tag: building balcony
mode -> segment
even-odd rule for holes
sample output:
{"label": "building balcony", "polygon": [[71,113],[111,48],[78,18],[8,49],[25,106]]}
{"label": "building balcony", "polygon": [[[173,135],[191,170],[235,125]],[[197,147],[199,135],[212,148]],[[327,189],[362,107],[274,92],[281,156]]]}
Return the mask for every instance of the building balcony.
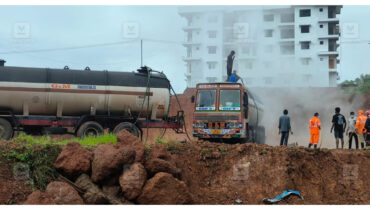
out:
{"label": "building balcony", "polygon": [[322,39],[339,39],[340,35],[338,34],[329,34],[325,35],[319,35],[319,37],[317,38]]}
{"label": "building balcony", "polygon": [[184,56],[183,55],[183,60],[187,62],[194,61],[200,61],[201,59],[201,57],[193,56],[186,56],[188,57]]}
{"label": "building balcony", "polygon": [[201,30],[201,27],[200,26],[190,25],[191,26],[187,26],[183,27],[183,30],[186,31],[197,30]]}
{"label": "building balcony", "polygon": [[318,52],[318,55],[339,55],[339,52],[337,51],[322,51]]}
{"label": "building balcony", "polygon": [[280,38],[279,41],[280,43],[293,42],[295,41],[295,38]]}
{"label": "building balcony", "polygon": [[197,41],[186,41],[181,44],[184,46],[184,47],[196,45],[201,45],[201,43]]}
{"label": "building balcony", "polygon": [[339,18],[327,18],[323,19],[321,19],[317,22],[322,23],[339,23]]}
{"label": "building balcony", "polygon": [[338,73],[337,68],[330,68],[329,71],[329,73]]}
{"label": "building balcony", "polygon": [[277,24],[279,25],[277,26],[282,27],[292,27],[296,24],[293,22],[281,22]]}

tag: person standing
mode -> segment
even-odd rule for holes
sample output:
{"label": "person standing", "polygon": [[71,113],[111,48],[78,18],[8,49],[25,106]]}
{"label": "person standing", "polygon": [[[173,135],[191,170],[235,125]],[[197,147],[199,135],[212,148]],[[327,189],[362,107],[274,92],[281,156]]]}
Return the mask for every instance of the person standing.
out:
{"label": "person standing", "polygon": [[370,110],[367,110],[366,112],[367,118],[364,129],[366,130],[366,137],[365,142],[366,140],[366,146],[370,146]]}
{"label": "person standing", "polygon": [[343,134],[345,130],[347,125],[345,117],[341,114],[340,113],[340,109],[341,108],[337,107],[335,109],[335,114],[332,119],[332,126],[330,132],[332,133],[334,127],[334,135],[336,142],[336,149],[338,149],[339,145],[339,140],[341,140],[341,147],[343,150],[344,144]]}
{"label": "person standing", "polygon": [[358,137],[355,131],[356,125],[356,117],[354,112],[350,112],[350,116],[348,120],[348,125],[346,133],[349,137],[348,141],[349,143],[349,149],[353,148],[352,147],[352,140],[354,137],[355,141],[356,149],[358,149]]}
{"label": "person standing", "polygon": [[361,142],[361,148],[364,148],[365,146],[365,137],[364,139],[365,131],[364,131],[366,120],[367,120],[363,110],[360,110],[358,111],[359,115],[357,118],[356,123],[356,134],[357,132],[359,139],[360,144]]}
{"label": "person standing", "polygon": [[230,77],[232,73],[233,62],[235,57],[235,52],[233,49],[228,56],[227,59],[227,81],[230,81]]}
{"label": "person standing", "polygon": [[316,149],[319,141],[320,132],[321,128],[321,123],[319,117],[319,113],[315,113],[314,115],[315,116],[311,118],[309,122],[309,125],[311,137],[309,143],[309,147],[310,149],[313,144],[315,149]]}
{"label": "person standing", "polygon": [[288,115],[288,111],[286,108],[283,112],[283,114],[279,119],[279,127],[278,125],[279,131],[279,136],[281,133],[281,138],[280,145],[283,145],[287,146],[288,142],[289,135],[289,131],[293,136],[292,128],[291,130],[290,118]]}

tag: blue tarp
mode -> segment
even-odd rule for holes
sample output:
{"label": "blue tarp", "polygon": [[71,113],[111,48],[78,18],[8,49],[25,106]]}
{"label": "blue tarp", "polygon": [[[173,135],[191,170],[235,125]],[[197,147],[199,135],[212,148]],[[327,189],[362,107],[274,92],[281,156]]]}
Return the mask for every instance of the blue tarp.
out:
{"label": "blue tarp", "polygon": [[278,196],[274,198],[270,199],[269,198],[265,198],[264,197],[263,202],[267,204],[272,204],[276,203],[289,196],[293,194],[294,195],[295,195],[299,197],[303,200],[304,200],[303,196],[297,191],[291,190],[286,190]]}

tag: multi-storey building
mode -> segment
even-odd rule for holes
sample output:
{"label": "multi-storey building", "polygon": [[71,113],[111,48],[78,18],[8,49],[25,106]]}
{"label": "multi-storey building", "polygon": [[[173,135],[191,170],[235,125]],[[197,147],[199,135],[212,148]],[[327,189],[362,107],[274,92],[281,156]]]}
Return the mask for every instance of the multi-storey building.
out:
{"label": "multi-storey building", "polygon": [[187,20],[187,24],[183,29],[185,33],[185,40],[183,45],[186,49],[184,60],[186,64],[186,78],[188,87],[192,87],[201,82],[217,82],[226,80],[226,58],[232,49],[236,52],[233,68],[248,86],[261,87],[284,87],[288,86],[299,87],[323,87],[336,86],[338,74],[339,21],[338,15],[342,6],[230,6],[222,7],[218,6],[210,7],[184,6],[179,8],[179,14]]}

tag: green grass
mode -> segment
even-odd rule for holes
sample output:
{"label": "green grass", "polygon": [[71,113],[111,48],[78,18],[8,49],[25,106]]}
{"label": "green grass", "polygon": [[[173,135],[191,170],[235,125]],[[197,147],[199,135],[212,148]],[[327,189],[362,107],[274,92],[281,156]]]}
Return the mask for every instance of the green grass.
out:
{"label": "green grass", "polygon": [[113,143],[116,144],[117,142],[116,136],[112,134],[107,134],[99,136],[94,136],[88,137],[81,139],[76,137],[71,139],[61,140],[60,141],[54,140],[49,136],[45,136],[35,137],[22,133],[19,135],[11,140],[20,143],[24,143],[32,145],[56,145],[63,146],[73,141],[78,143],[83,146],[89,147],[98,145],[99,144]]}
{"label": "green grass", "polygon": [[12,146],[9,148],[5,147],[0,149],[0,157],[3,157],[9,164],[22,163],[27,164],[30,168],[30,175],[32,179],[30,182],[31,189],[45,189],[48,183],[58,178],[58,174],[53,165],[55,161],[62,149],[62,147],[72,141],[77,142],[86,148],[89,149],[99,144],[112,143],[117,143],[116,136],[112,134],[103,135],[95,137],[89,137],[81,139],[75,137],[75,138],[64,140],[54,140],[49,136],[45,136],[35,137],[21,133],[20,135],[10,140],[9,142]]}

